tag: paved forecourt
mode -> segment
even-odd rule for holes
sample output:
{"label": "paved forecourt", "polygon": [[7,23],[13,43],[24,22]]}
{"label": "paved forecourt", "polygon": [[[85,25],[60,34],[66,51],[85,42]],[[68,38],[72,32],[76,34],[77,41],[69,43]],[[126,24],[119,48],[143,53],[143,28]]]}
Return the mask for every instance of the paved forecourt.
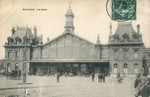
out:
{"label": "paved forecourt", "polygon": [[94,82],[92,82],[91,77],[66,77],[66,78],[63,76],[60,77],[60,81],[58,84],[56,81],[56,77],[45,76],[39,77],[41,76],[28,76],[27,81],[28,83],[32,83],[33,84],[21,85],[17,83],[22,83],[22,80],[14,80],[6,79],[5,77],[1,77],[0,79],[1,81],[0,86],[1,84],[0,91],[0,97],[4,97],[3,96],[7,97],[11,95],[19,95],[19,97],[25,97],[23,96],[32,97],[74,97],[134,97],[134,77],[125,77],[122,83],[120,84],[116,82],[116,78],[114,77],[106,77],[106,82],[104,83],[99,83],[97,77],[97,75]]}

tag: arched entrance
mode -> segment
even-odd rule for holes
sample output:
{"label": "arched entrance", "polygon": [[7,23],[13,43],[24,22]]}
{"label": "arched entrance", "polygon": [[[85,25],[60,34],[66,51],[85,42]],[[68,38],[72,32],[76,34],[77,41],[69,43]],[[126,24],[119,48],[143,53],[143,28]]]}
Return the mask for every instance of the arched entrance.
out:
{"label": "arched entrance", "polygon": [[7,65],[7,72],[11,72],[11,64],[9,62]]}

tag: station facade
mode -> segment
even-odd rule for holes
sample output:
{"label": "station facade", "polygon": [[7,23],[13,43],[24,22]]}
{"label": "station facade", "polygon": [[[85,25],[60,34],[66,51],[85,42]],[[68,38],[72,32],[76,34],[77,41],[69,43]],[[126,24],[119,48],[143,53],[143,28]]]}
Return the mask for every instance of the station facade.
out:
{"label": "station facade", "polygon": [[[150,49],[145,47],[142,39],[142,35],[140,32],[140,25],[137,25],[137,30],[135,31],[132,26],[132,22],[119,22],[116,30],[113,35],[112,28],[112,24],[109,25],[110,30],[108,44],[101,44],[99,34],[97,37],[96,43],[91,42],[75,34],[74,29],[73,21],[74,15],[70,7],[65,15],[66,17],[66,22],[65,29],[63,33],[57,37],[51,40],[47,39],[47,43],[43,43],[42,35],[38,36],[36,31],[38,31],[36,27],[32,28],[28,27],[12,27],[12,35],[7,38],[7,41],[4,46],[5,48],[5,56],[3,66],[7,71],[9,67],[12,70],[19,70],[23,71],[25,68],[29,74],[36,75],[52,75],[59,71],[62,74],[66,73],[74,75],[78,75],[96,73],[105,73],[106,75],[119,73],[123,74],[130,75],[138,74],[143,72],[143,62],[145,59],[148,60],[150,59]],[[150,67],[148,61],[146,61],[149,67]]]}

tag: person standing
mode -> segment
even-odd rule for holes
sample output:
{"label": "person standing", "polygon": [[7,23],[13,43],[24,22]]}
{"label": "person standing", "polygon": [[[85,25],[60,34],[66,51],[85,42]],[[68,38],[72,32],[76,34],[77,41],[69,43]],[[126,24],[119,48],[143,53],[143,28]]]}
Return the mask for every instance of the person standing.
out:
{"label": "person standing", "polygon": [[121,76],[119,72],[117,75],[117,82],[120,83],[121,83],[121,79],[120,78]]}
{"label": "person standing", "polygon": [[102,79],[104,83],[105,81],[105,75],[106,74],[102,73]]}
{"label": "person standing", "polygon": [[100,72],[98,75],[98,82],[102,82],[102,74]]}
{"label": "person standing", "polygon": [[141,80],[141,76],[142,75],[138,74],[136,80],[135,78],[134,87],[136,91],[135,97],[137,97],[142,94],[141,93],[139,90],[139,89],[142,82]]}
{"label": "person standing", "polygon": [[92,73],[92,81],[94,82],[95,75],[96,74]]}
{"label": "person standing", "polygon": [[99,72],[98,77],[98,82],[100,82],[101,76]]}
{"label": "person standing", "polygon": [[57,84],[59,81],[60,75],[58,71],[56,78],[57,76]]}

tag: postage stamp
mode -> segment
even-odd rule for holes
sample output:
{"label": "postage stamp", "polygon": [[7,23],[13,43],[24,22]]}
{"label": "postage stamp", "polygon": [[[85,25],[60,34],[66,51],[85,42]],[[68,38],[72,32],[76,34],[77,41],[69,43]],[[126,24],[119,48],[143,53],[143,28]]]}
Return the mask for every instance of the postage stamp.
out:
{"label": "postage stamp", "polygon": [[125,21],[128,20],[136,20],[136,0],[112,0],[112,19],[115,20],[121,20]]}

